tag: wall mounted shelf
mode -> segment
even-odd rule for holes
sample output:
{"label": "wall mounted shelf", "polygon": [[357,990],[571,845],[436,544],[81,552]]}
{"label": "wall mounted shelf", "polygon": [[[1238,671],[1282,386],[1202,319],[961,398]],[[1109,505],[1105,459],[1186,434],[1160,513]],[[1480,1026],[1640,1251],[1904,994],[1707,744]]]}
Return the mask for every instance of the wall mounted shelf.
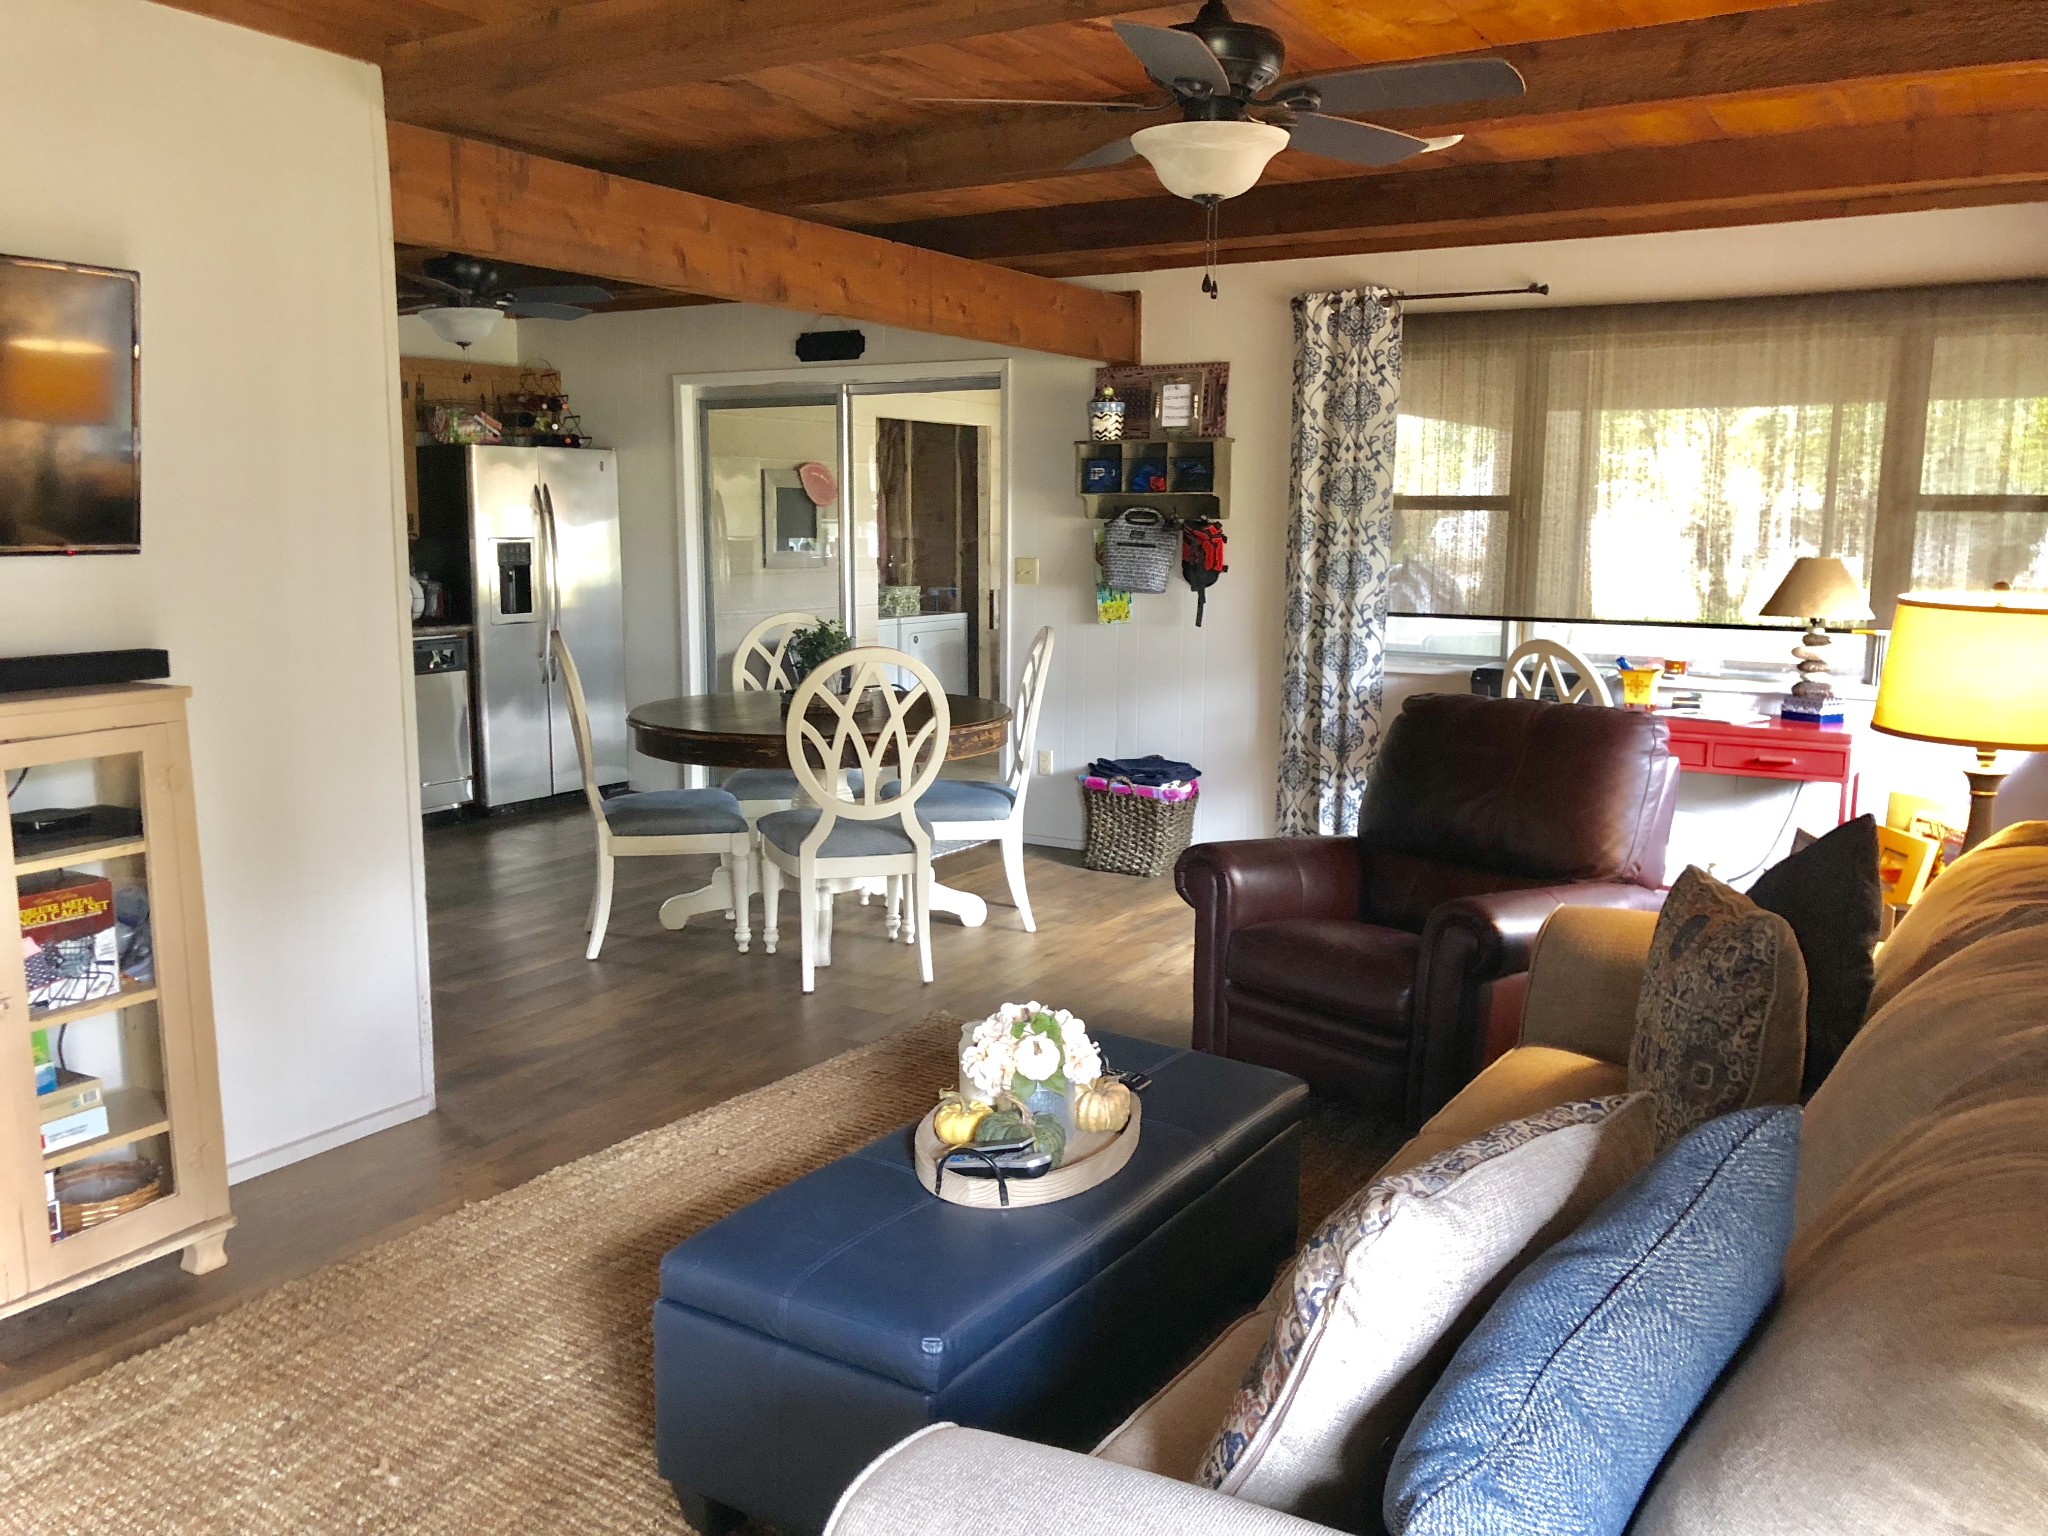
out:
{"label": "wall mounted shelf", "polygon": [[[1224,521],[1230,516],[1231,438],[1180,437],[1157,439],[1126,439],[1112,442],[1076,441],[1075,487],[1090,517],[1110,517],[1130,506],[1153,506],[1176,517],[1201,517]],[[1141,488],[1156,481],[1160,489]]]}

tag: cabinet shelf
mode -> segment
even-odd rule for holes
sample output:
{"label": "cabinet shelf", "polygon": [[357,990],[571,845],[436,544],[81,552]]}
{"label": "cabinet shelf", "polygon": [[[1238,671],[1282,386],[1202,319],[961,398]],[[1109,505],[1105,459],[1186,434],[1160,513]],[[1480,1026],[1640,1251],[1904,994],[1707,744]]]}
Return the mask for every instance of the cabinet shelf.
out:
{"label": "cabinet shelf", "polygon": [[29,1025],[32,1030],[51,1029],[133,1006],[158,1000],[158,990],[154,984],[125,986],[119,991],[88,1002],[40,1013],[30,1010]]}
{"label": "cabinet shelf", "polygon": [[16,878],[64,868],[70,865],[92,863],[144,854],[147,849],[146,839],[139,837],[90,840],[16,861],[13,867]]}
{"label": "cabinet shelf", "polygon": [[106,1135],[60,1149],[42,1157],[42,1166],[47,1171],[82,1161],[170,1131],[170,1122],[160,1098],[148,1090],[133,1088],[109,1090],[105,1098],[110,1128]]}
{"label": "cabinet shelf", "polygon": [[[1091,518],[1113,514],[1127,507],[1155,504],[1179,517],[1206,517],[1224,521],[1230,516],[1232,438],[1178,437],[1112,441],[1076,440],[1075,488]],[[1156,491],[1132,488],[1141,467],[1155,469],[1164,483]]]}

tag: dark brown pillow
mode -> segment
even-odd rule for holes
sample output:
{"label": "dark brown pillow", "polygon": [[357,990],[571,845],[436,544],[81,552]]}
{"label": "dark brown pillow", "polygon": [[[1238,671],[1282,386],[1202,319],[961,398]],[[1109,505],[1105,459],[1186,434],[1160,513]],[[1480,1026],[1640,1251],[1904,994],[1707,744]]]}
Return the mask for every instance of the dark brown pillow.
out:
{"label": "dark brown pillow", "polygon": [[1814,1094],[1864,1022],[1874,982],[1874,949],[1881,935],[1882,899],[1875,817],[1866,814],[1838,827],[1773,866],[1755,881],[1748,894],[1758,906],[1783,916],[1793,928],[1806,969],[1808,989],[1802,1099]]}
{"label": "dark brown pillow", "polygon": [[1673,884],[1659,914],[1637,1003],[1637,1022],[1627,1066],[1627,1088],[1652,1094],[1657,1145],[1666,1148],[1692,1129],[1737,1109],[1795,1101],[1801,1077],[1806,995],[1803,964],[1789,922],[1696,868],[1687,868]]}

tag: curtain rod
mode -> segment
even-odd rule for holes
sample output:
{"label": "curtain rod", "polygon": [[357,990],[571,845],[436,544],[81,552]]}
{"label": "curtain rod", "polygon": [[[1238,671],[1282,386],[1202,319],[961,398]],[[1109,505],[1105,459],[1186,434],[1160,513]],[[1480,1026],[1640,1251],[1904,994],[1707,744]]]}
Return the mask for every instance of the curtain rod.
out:
{"label": "curtain rod", "polygon": [[1408,293],[1389,291],[1383,296],[1377,296],[1383,305],[1395,302],[1411,302],[1499,296],[1548,295],[1551,287],[1546,283],[1532,283],[1523,287],[1419,293]]}

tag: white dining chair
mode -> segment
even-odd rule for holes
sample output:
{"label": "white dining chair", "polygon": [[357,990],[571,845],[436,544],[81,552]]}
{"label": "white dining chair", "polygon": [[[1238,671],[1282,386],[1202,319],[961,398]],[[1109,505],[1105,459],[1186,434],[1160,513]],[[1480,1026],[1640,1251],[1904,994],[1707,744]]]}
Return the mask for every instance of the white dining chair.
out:
{"label": "white dining chair", "polygon": [[1542,698],[1545,682],[1551,684],[1559,701],[1613,707],[1613,697],[1607,685],[1590,662],[1565,646],[1544,639],[1530,639],[1508,656],[1503,670],[1501,692],[1502,698]]}
{"label": "white dining chair", "polygon": [[[787,611],[770,616],[754,626],[741,641],[733,656],[730,685],[734,693],[761,691],[789,692],[795,685],[784,663],[788,641],[799,630],[814,627],[822,621],[816,615],[800,611]],[[799,791],[796,775],[787,768],[741,768],[728,775],[721,786],[737,797],[750,828],[756,827],[762,816],[791,807]]]}
{"label": "white dining chair", "polygon": [[[1035,758],[1035,739],[1055,642],[1055,631],[1049,626],[1040,629],[1026,657],[1020,680],[1010,745],[1012,754],[1008,776],[996,781],[942,778],[926,792],[920,805],[920,816],[943,853],[990,842],[999,843],[1010,894],[1026,932],[1037,931],[1025,880],[1023,839],[1025,802]],[[898,932],[897,906],[892,893],[891,934]]]}
{"label": "white dining chair", "polygon": [[614,860],[621,858],[716,854],[720,861],[715,904],[734,913],[736,947],[745,954],[751,945],[749,902],[754,864],[752,833],[735,797],[723,789],[684,789],[636,792],[605,798],[600,794],[594,764],[588,707],[576,664],[560,631],[550,635],[552,657],[567,686],[571,724],[586,796],[597,829],[597,877],[588,916],[586,959],[597,960],[607,931],[614,886]]}
{"label": "white dining chair", "polygon": [[[832,905],[836,894],[876,881],[902,881],[909,891],[908,913],[925,983],[933,979],[930,945],[931,835],[917,815],[919,801],[937,780],[949,746],[950,712],[944,691],[932,671],[908,654],[880,647],[862,647],[843,653],[814,670],[795,690],[785,737],[792,770],[811,807],[772,812],[758,822],[764,912],[764,945],[771,954],[777,949],[780,895],[787,876],[797,881],[801,926],[803,992],[814,992],[816,968],[831,962]],[[899,695],[891,676],[909,675],[913,686]]]}

